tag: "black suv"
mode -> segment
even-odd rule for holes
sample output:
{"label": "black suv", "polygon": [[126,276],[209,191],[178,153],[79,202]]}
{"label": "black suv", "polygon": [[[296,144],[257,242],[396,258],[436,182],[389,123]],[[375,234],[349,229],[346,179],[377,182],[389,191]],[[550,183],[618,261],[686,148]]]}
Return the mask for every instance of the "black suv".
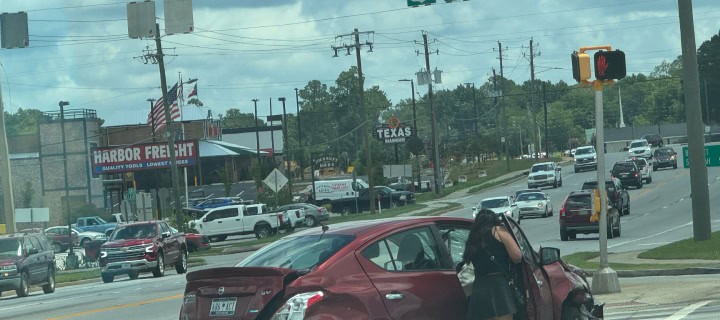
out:
{"label": "black suv", "polygon": [[654,150],[653,157],[653,172],[661,168],[670,167],[677,170],[677,154],[672,147],[663,147]]}
{"label": "black suv", "polygon": [[[616,178],[612,178],[605,181],[606,189],[610,203],[614,207],[620,211],[620,215],[628,215],[630,212],[630,202],[629,193],[623,187],[621,182]],[[588,179],[582,186],[581,190],[593,190],[597,188],[597,179]]]}
{"label": "black suv", "polygon": [[43,234],[10,234],[0,236],[0,294],[4,291],[14,290],[18,297],[25,297],[29,295],[31,286],[42,286],[43,293],[53,293],[55,290],[55,256],[50,242]]}
{"label": "black suv", "polygon": [[[565,200],[559,214],[560,234],[561,241],[566,241],[569,239],[575,239],[577,234],[581,233],[583,234],[598,233],[602,231],[599,228],[599,221],[591,222],[592,210],[592,202],[593,192],[586,190],[581,191],[574,191],[569,194]],[[613,207],[608,205],[607,212],[607,231],[607,238],[610,239],[621,236],[620,213]]]}
{"label": "black suv", "polygon": [[624,186],[633,186],[638,189],[642,188],[643,184],[642,175],[639,169],[636,164],[632,161],[622,161],[614,164],[613,168],[610,172],[611,178],[615,178],[619,179]]}

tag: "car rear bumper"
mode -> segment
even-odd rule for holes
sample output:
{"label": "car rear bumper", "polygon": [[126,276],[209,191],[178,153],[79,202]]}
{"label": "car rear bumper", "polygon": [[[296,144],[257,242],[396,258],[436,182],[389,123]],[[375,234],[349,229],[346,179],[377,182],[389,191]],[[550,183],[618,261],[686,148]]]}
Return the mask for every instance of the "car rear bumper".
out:
{"label": "car rear bumper", "polygon": [[103,267],[101,273],[109,275],[117,275],[128,274],[132,272],[147,272],[157,267],[157,261],[149,261],[145,259],[140,260],[135,260],[129,261],[115,262],[109,263]]}
{"label": "car rear bumper", "polygon": [[571,224],[565,223],[567,224],[561,224],[560,227],[561,230],[565,230],[566,232],[581,233],[599,233],[599,223],[587,223],[575,224]]}
{"label": "car rear bumper", "polygon": [[654,163],[655,167],[658,168],[672,167],[677,166],[677,161],[675,160],[665,160],[663,161],[658,161]]}
{"label": "car rear bumper", "polygon": [[636,177],[632,177],[631,179],[625,178],[619,178],[619,179],[623,185],[630,185],[635,186],[639,184],[640,183]]}
{"label": "car rear bumper", "polygon": [[596,168],[597,166],[597,161],[594,161],[590,162],[585,162],[580,163],[575,161],[574,168],[578,169],[591,168]]}
{"label": "car rear bumper", "polygon": [[13,276],[4,277],[0,277],[0,291],[13,290],[20,288],[21,280],[20,278],[17,274]]}

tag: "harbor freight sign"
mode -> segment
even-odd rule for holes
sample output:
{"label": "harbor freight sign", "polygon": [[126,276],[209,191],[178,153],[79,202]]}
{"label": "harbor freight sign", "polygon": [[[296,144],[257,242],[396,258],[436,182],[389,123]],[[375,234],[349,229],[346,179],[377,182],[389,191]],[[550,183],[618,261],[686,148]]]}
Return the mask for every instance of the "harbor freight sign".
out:
{"label": "harbor freight sign", "polygon": [[[152,169],[162,169],[170,167],[170,151],[167,143],[153,143],[149,144],[142,144],[127,146],[123,146],[96,148],[92,149],[92,153],[91,157],[92,161],[94,174],[104,174],[109,173],[138,171]],[[198,157],[198,145],[196,140],[175,141],[175,151],[178,166],[184,167],[196,165]]]}
{"label": "harbor freight sign", "polygon": [[[706,162],[706,167],[713,167],[720,166],[720,145],[705,145],[704,150]],[[687,145],[682,147],[683,160],[683,164],[684,168],[690,168],[689,159],[689,153]]]}

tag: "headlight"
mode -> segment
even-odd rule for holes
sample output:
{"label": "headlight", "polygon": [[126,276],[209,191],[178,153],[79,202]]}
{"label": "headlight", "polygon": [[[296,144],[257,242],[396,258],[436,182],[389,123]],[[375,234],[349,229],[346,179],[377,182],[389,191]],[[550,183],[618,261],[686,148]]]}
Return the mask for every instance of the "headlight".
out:
{"label": "headlight", "polygon": [[0,266],[0,270],[5,271],[17,271],[17,266],[13,264],[11,265]]}
{"label": "headlight", "polygon": [[542,205],[544,204],[540,203],[536,206],[540,208],[544,206]]}
{"label": "headlight", "polygon": [[105,251],[101,251],[100,254],[100,258],[106,258],[108,255],[109,254]]}
{"label": "headlight", "polygon": [[399,198],[399,200],[406,200],[406,195],[401,195]]}
{"label": "headlight", "polygon": [[505,215],[510,216],[511,218],[512,214],[512,212],[513,211],[509,210],[505,212]]}
{"label": "headlight", "polygon": [[676,156],[674,155],[673,154],[670,158],[670,160],[675,160]]}

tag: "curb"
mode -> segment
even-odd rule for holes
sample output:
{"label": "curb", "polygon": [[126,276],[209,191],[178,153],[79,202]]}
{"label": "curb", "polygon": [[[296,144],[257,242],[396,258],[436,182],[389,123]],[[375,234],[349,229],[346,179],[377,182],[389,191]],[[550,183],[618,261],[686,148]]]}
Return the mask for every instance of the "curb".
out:
{"label": "curb", "polygon": [[[695,275],[716,274],[720,274],[720,268],[681,268],[677,269],[663,269],[641,270],[616,270],[618,277],[628,278],[635,277],[667,276]],[[591,271],[583,269],[583,270],[588,276],[592,277],[596,271]]]}

